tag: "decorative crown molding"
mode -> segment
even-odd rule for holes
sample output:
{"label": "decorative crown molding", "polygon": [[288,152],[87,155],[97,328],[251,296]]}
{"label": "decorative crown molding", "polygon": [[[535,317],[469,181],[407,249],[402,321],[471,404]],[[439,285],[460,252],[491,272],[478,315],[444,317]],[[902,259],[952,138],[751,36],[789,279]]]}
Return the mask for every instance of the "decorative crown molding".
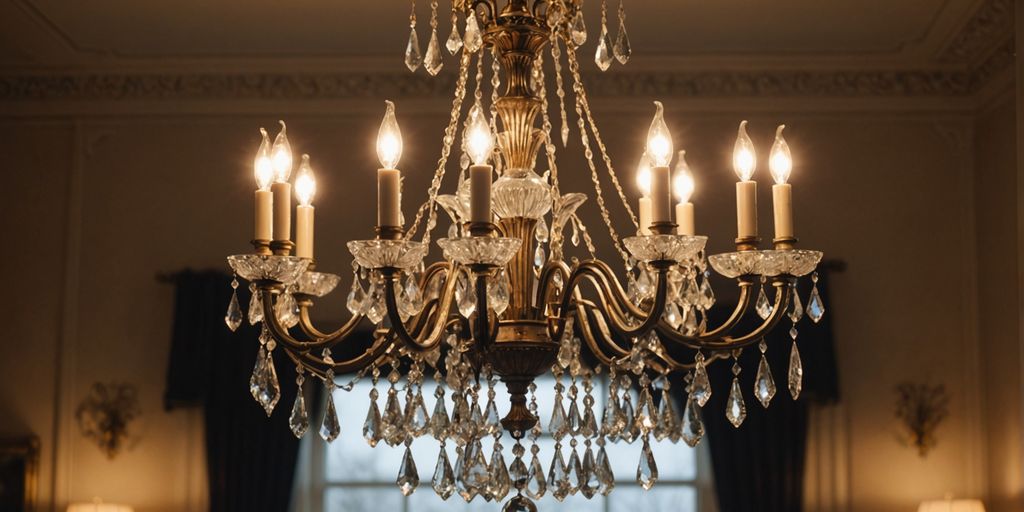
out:
{"label": "decorative crown molding", "polygon": [[986,55],[1008,38],[1012,39],[1014,31],[1014,9],[1013,0],[987,0],[979,7],[961,29],[939,55],[938,60],[942,62],[957,62],[975,65],[985,59]]}

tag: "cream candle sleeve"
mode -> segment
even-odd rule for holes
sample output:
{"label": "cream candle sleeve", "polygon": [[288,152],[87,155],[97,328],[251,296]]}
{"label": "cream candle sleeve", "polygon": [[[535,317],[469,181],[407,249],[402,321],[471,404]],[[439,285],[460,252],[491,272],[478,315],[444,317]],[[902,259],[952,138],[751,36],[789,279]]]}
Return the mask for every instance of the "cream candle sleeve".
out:
{"label": "cream candle sleeve", "polygon": [[775,238],[779,239],[784,238],[794,238],[794,231],[792,205],[792,188],[789,183],[773,185],[772,189],[773,195],[773,204],[775,231]]}
{"label": "cream candle sleeve", "polygon": [[650,189],[651,207],[651,223],[671,223],[672,205],[670,171],[667,166],[656,166],[651,168],[651,185]]}
{"label": "cream candle sleeve", "polygon": [[271,190],[255,190],[255,211],[254,240],[261,240],[268,241],[272,240],[273,198]]}
{"label": "cream candle sleeve", "polygon": [[651,221],[651,199],[647,197],[641,197],[639,200],[639,205],[638,209],[639,215],[639,231],[641,235],[650,235],[651,233],[650,229]]}
{"label": "cream candle sleeve", "polygon": [[271,189],[273,197],[273,240],[278,240],[282,241],[291,239],[291,184],[286,182],[276,182],[271,185]]}
{"label": "cream candle sleeve", "polygon": [[378,226],[401,226],[400,219],[400,171],[393,169],[378,169],[378,218],[377,222]]}
{"label": "cream candle sleeve", "polygon": [[680,203],[676,205],[676,221],[678,225],[677,230],[677,234],[682,235],[691,236],[695,235],[695,229],[694,206],[690,201],[685,203]]}
{"label": "cream candle sleeve", "polygon": [[737,216],[738,238],[754,237],[758,236],[757,225],[756,182],[752,181],[741,181],[736,184],[737,202]]}
{"label": "cream candle sleeve", "polygon": [[470,167],[470,174],[471,210],[470,221],[476,223],[491,223],[491,201],[492,167],[489,165],[474,165]]}
{"label": "cream candle sleeve", "polygon": [[296,210],[296,257],[313,259],[314,229],[314,207],[310,205],[299,205]]}

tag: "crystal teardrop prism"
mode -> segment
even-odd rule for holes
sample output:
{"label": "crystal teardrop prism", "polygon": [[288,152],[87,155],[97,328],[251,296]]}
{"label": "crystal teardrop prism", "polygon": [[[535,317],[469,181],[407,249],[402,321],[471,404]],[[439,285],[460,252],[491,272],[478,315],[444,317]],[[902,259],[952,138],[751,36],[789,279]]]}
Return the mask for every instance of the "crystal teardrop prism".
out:
{"label": "crystal teardrop prism", "polygon": [[292,293],[285,291],[279,295],[274,309],[278,322],[286,328],[294,327],[298,322],[297,305]]}
{"label": "crystal teardrop prism", "polygon": [[457,20],[453,19],[452,29],[450,34],[446,41],[445,45],[450,54],[454,55],[463,46],[463,42],[458,30],[457,24]]}
{"label": "crystal teardrop prism", "polygon": [[746,416],[746,408],[738,378],[734,377],[726,406],[726,417],[733,426],[737,428],[742,424]]}
{"label": "crystal teardrop prism", "polygon": [[461,273],[458,281],[456,287],[457,302],[458,308],[463,317],[469,319],[475,311],[476,307],[476,301],[475,288],[470,282],[469,278],[463,273]]}
{"label": "crystal teardrop prism", "polygon": [[255,288],[255,286],[250,286],[250,290],[252,291],[248,310],[248,320],[251,325],[255,325],[263,320],[263,306],[260,293]]}
{"label": "crystal teardrop prism", "polygon": [[297,393],[289,419],[289,427],[296,438],[302,438],[308,429],[309,424],[307,411],[306,409],[303,390],[301,384],[297,389]]}
{"label": "crystal teardrop prism", "polygon": [[407,401],[405,413],[403,414],[406,427],[409,433],[415,437],[419,437],[428,431],[429,417],[421,392],[418,388],[411,400]]}
{"label": "crystal teardrop prism", "polygon": [[488,481],[488,489],[493,499],[499,501],[505,498],[510,491],[512,482],[501,452],[501,444],[495,443],[489,468],[490,477]]}
{"label": "crystal teardrop prism", "polygon": [[520,456],[516,456],[513,462],[509,467],[509,474],[513,488],[520,491],[525,490],[529,479],[529,469]]}
{"label": "crystal teardrop prism", "polygon": [[695,400],[692,397],[688,399],[683,412],[681,431],[681,438],[689,447],[696,447],[702,438],[704,433],[701,417],[701,409]]}
{"label": "crystal teardrop prism", "polygon": [[563,439],[568,430],[566,413],[559,395],[556,395],[555,403],[553,407],[551,418],[548,425],[548,433],[557,440]]}
{"label": "crystal teardrop prism", "polygon": [[333,399],[333,386],[328,386],[328,391],[327,406],[319,432],[320,436],[328,443],[333,442],[340,434],[340,425]]}
{"label": "crystal teardrop prism", "polygon": [[547,483],[544,474],[544,470],[536,453],[534,453],[529,468],[529,474],[525,491],[530,498],[539,499],[545,495],[547,487]]}
{"label": "crystal teardrop prism", "polygon": [[419,42],[415,27],[410,28],[410,34],[405,53],[405,64],[410,71],[415,72],[422,62],[422,55],[421,55]]}
{"label": "crystal teardrop prism", "polygon": [[586,42],[587,38],[587,31],[583,14],[583,9],[578,9],[571,23],[570,29],[571,39],[575,45],[580,46]]}
{"label": "crystal teardrop prism", "polygon": [[366,307],[367,298],[366,293],[361,284],[357,276],[354,276],[352,287],[347,297],[346,306],[349,311],[354,315],[360,315],[365,313],[367,308]]}
{"label": "crystal teardrop prism", "polygon": [[793,323],[797,323],[804,315],[804,310],[798,293],[795,287],[792,290],[792,303],[788,315]]}
{"label": "crystal teardrop prism", "polygon": [[602,71],[606,71],[611,65],[614,59],[612,45],[608,32],[607,27],[602,26],[599,42],[595,52],[595,62],[598,68]]}
{"label": "crystal teardrop prism", "polygon": [[428,43],[427,50],[425,55],[423,64],[426,71],[432,76],[436,76],[443,66],[443,63],[440,44],[438,40],[436,29],[432,30],[431,37]]}
{"label": "crystal teardrop prism", "polygon": [[510,282],[507,274],[503,271],[492,279],[489,279],[488,294],[488,304],[495,313],[500,316],[507,309],[510,299]]}
{"label": "crystal teardrop prism", "polygon": [[375,447],[382,437],[381,415],[375,399],[371,399],[366,418],[364,422],[362,431],[364,438],[371,447]]}
{"label": "crystal teardrop prism", "polygon": [[448,436],[449,426],[449,421],[443,393],[440,389],[435,393],[436,399],[434,410],[428,425],[429,431],[434,438],[438,440],[443,440]]}
{"label": "crystal teardrop prism", "polygon": [[607,496],[615,488],[614,474],[612,469],[606,452],[604,446],[601,446],[598,452],[597,458],[595,462],[595,468],[599,484],[597,490],[602,496]]}
{"label": "crystal teardrop prism", "polygon": [[567,430],[569,434],[574,436],[579,435],[581,430],[583,421],[579,411],[579,409],[577,401],[573,400],[570,405],[567,417]]}
{"label": "crystal teardrop prism", "polygon": [[419,313],[422,309],[424,305],[424,299],[419,285],[419,281],[415,274],[410,273],[406,279],[403,291],[403,296],[407,314],[411,316]]}
{"label": "crystal teardrop prism", "polygon": [[755,380],[755,396],[764,408],[768,408],[769,405],[776,392],[776,386],[767,360],[763,352],[761,358]]}
{"label": "crystal teardrop prism", "polygon": [[808,315],[814,323],[819,323],[825,312],[825,308],[817,287],[815,283],[812,289],[807,305],[806,311]]}
{"label": "crystal teardrop prism", "polygon": [[624,20],[620,20],[618,32],[613,49],[616,60],[623,65],[627,63],[631,55],[631,46],[625,26]]}
{"label": "crystal teardrop prism", "polygon": [[692,381],[690,385],[690,397],[696,400],[699,406],[703,407],[711,397],[712,391],[707,373],[702,358],[696,366],[694,372]]}
{"label": "crystal teardrop prism", "polygon": [[566,465],[566,477],[568,484],[568,491],[570,495],[576,494],[580,489],[581,484],[584,483],[582,472],[581,462],[576,447],[572,448],[570,457]]}
{"label": "crystal teardrop prism", "polygon": [[409,446],[407,446],[401,464],[396,482],[401,492],[404,496],[408,496],[412,494],[419,485],[419,476],[413,455]]}
{"label": "crystal teardrop prism", "polygon": [[547,241],[550,233],[548,226],[544,218],[542,216],[538,221],[535,231],[535,238],[538,242],[542,243]]}
{"label": "crystal teardrop prism", "polygon": [[639,430],[635,420],[634,411],[630,396],[627,392],[624,396],[619,409],[621,411],[624,425],[619,435],[621,439],[628,443],[632,443],[639,435]]}
{"label": "crystal teardrop prism", "polygon": [[382,438],[389,446],[396,446],[402,442],[405,438],[404,415],[398,401],[397,394],[393,388],[389,390],[387,401],[382,418]]}
{"label": "crystal teardrop prism", "polygon": [[584,495],[587,499],[591,499],[598,491],[600,484],[598,477],[596,464],[593,452],[589,444],[585,451],[582,462],[580,479],[579,492]]}
{"label": "crystal teardrop prism", "polygon": [[649,444],[649,440],[644,437],[643,445],[638,466],[636,476],[637,481],[644,490],[650,490],[658,479],[658,468]]}
{"label": "crystal teardrop prism", "polygon": [[265,350],[261,349],[261,355],[264,360],[261,366],[262,372],[257,400],[262,406],[268,417],[271,415],[280,397],[280,388],[273,359],[271,350]]}
{"label": "crystal teardrop prism", "polygon": [[766,321],[770,316],[772,311],[772,307],[768,300],[766,293],[765,295],[763,284],[759,289],[758,296],[756,300],[755,308],[757,315]]}
{"label": "crystal teardrop prism", "polygon": [[794,400],[798,399],[802,389],[802,381],[803,373],[802,362],[796,342],[793,340],[789,361],[789,365],[787,382],[790,393]]}
{"label": "crystal teardrop prism", "polygon": [[432,480],[432,487],[436,494],[446,501],[455,491],[455,475],[446,453],[444,446],[442,444]]}
{"label": "crystal teardrop prism", "polygon": [[496,405],[493,398],[489,398],[484,413],[484,431],[488,434],[493,435],[501,431],[501,427],[499,415]]}
{"label": "crystal teardrop prism", "polygon": [[231,299],[224,318],[226,326],[233,332],[241,325],[243,318],[242,312],[237,296],[237,291],[233,290]]}
{"label": "crystal teardrop prism", "polygon": [[544,249],[542,245],[538,244],[535,250],[534,255],[534,265],[539,268],[543,266],[546,260],[546,255]]}
{"label": "crystal teardrop prism", "polygon": [[567,478],[565,465],[560,448],[556,446],[548,474],[547,485],[550,487],[552,495],[557,501],[562,501],[569,495],[569,483]]}
{"label": "crystal teardrop prism", "polygon": [[466,25],[465,36],[463,40],[466,50],[473,54],[482,48],[483,44],[483,41],[478,22],[475,13],[471,13],[467,16]]}

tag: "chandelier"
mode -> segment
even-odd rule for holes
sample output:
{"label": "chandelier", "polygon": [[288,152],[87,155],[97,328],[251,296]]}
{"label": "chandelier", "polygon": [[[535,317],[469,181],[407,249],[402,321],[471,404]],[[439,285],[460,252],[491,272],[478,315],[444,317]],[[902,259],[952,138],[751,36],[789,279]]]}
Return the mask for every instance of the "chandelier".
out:
{"label": "chandelier", "polygon": [[[659,478],[649,439],[698,444],[704,433],[701,417],[702,409],[713,392],[706,369],[711,362],[732,358],[732,381],[724,415],[737,428],[747,413],[736,359],[743,348],[754,346],[762,353],[752,396],[767,408],[777,389],[765,356],[765,335],[787,319],[791,338],[787,388],[794,400],[800,395],[803,375],[795,324],[805,316],[819,322],[825,309],[815,284],[804,302],[795,291],[798,278],[812,274],[823,253],[795,248],[791,207],[791,154],[779,125],[768,160],[772,177],[775,233],[771,249],[760,250],[756,214],[756,150],[741,122],[731,162],[738,175],[736,252],[705,256],[706,236],[695,235],[692,174],[680,150],[672,177],[673,142],[658,101],[637,178],[643,194],[634,213],[605,149],[582,82],[577,51],[587,38],[580,0],[454,0],[451,33],[444,47],[458,58],[459,67],[450,116],[433,180],[408,229],[402,214],[401,135],[394,104],[388,101],[375,148],[380,160],[376,238],[347,242],[353,260],[353,282],[345,303],[353,316],[335,332],[320,331],[310,320],[310,307],[339,284],[341,276],[314,270],[313,235],[315,180],[308,155],[302,156],[292,185],[293,158],[284,123],[273,144],[264,129],[255,161],[255,252],[227,258],[236,275],[249,281],[252,292],[247,321],[261,324],[260,345],[250,384],[252,394],[270,416],[282,394],[271,353],[282,349],[297,369],[298,392],[289,418],[292,432],[301,438],[311,424],[302,388],[308,378],[324,383],[328,398],[318,434],[330,443],[339,435],[341,423],[331,394],[340,375],[353,374],[346,391],[362,378],[373,382],[362,432],[369,445],[406,446],[396,482],[403,495],[413,493],[422,482],[409,445],[433,437],[441,446],[430,486],[442,498],[508,500],[504,510],[536,510],[533,501],[548,493],[560,501],[573,494],[607,495],[616,484],[604,446],[611,441],[641,444],[636,480],[646,490]],[[560,142],[566,146],[570,133],[566,104],[571,105],[601,217],[625,270],[620,275],[596,255],[595,244],[576,211],[588,196],[563,190],[548,100],[561,116]],[[421,57],[414,9],[405,62],[412,71],[422,65],[432,76],[443,67],[436,0],[431,3],[431,38]],[[603,72],[615,61],[625,64],[631,54],[621,3],[617,38],[613,44],[602,3],[602,27],[594,61]],[[738,286],[738,304],[720,325],[711,325],[709,310],[715,302],[708,266]],[[335,359],[334,347],[353,340],[365,317],[374,327],[371,342],[355,356]],[[635,234],[623,237],[614,227],[603,181],[609,181]],[[553,374],[555,403],[551,413],[538,411],[535,377]],[[452,219],[445,238],[436,239],[444,261],[424,263],[441,210]],[[224,320],[233,331],[245,320],[236,293]],[[458,168],[458,185],[453,194],[439,194],[448,167]],[[546,432],[556,441],[543,464],[537,439]],[[504,383],[511,406],[499,412],[496,400],[498,380]],[[500,440],[507,433],[512,440],[512,462],[507,465]],[[437,403],[428,413],[423,388],[432,388]],[[682,407],[673,404],[671,386],[684,389]],[[581,245],[586,258],[566,257],[566,248]],[[608,394],[604,410],[595,410],[595,392]],[[755,328],[737,333],[744,318],[756,316]],[[294,243],[291,237],[293,188],[297,200]],[[457,166],[448,164],[455,143],[461,154]],[[480,440],[493,437],[493,449],[487,455]],[[457,456],[453,464],[445,446],[451,443]],[[543,175],[536,172],[538,152],[542,154]]]}

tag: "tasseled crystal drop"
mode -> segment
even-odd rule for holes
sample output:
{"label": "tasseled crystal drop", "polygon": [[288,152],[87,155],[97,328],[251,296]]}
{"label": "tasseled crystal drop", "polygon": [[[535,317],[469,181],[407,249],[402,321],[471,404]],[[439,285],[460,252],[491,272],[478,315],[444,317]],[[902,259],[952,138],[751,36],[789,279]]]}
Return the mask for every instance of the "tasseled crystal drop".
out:
{"label": "tasseled crystal drop", "polygon": [[606,71],[611,65],[614,59],[611,40],[606,26],[602,26],[599,42],[595,54],[595,63],[601,71]]}
{"label": "tasseled crystal drop", "polygon": [[289,419],[289,426],[292,432],[297,438],[301,438],[306,433],[309,424],[302,385],[301,374],[298,381],[297,394]]}
{"label": "tasseled crystal drop", "polygon": [[788,388],[793,399],[798,399],[802,389],[802,381],[803,373],[802,362],[796,342],[793,341],[789,358],[788,383]]}
{"label": "tasseled crystal drop", "polygon": [[769,302],[764,290],[763,286],[759,287],[759,291],[755,306],[755,309],[757,313],[761,318],[766,320],[770,317],[772,310],[772,306]]}
{"label": "tasseled crystal drop", "polygon": [[536,453],[534,453],[529,468],[529,475],[525,491],[528,496],[534,499],[540,499],[546,493],[547,485],[544,474],[544,470]]}
{"label": "tasseled crystal drop", "polygon": [[825,308],[817,287],[815,283],[810,294],[807,305],[806,312],[813,322],[818,323],[825,313]]}
{"label": "tasseled crystal drop", "polygon": [[726,417],[733,426],[737,428],[742,424],[746,416],[746,408],[738,378],[734,376],[726,406]]}
{"label": "tasseled crystal drop", "polygon": [[248,320],[251,325],[255,325],[263,320],[263,306],[260,293],[254,286],[250,286],[251,295],[248,312]]}
{"label": "tasseled crystal drop", "polygon": [[458,30],[457,24],[457,20],[453,19],[452,30],[446,41],[445,45],[450,54],[454,55],[463,46],[463,42]]}
{"label": "tasseled crystal drop", "polygon": [[606,452],[603,445],[599,449],[595,465],[596,472],[599,484],[597,490],[601,495],[606,496],[613,490],[615,486],[614,475]]}
{"label": "tasseled crystal drop", "polygon": [[357,276],[355,276],[353,282],[352,287],[347,297],[346,305],[348,310],[354,315],[364,314],[366,311],[366,302],[367,296]]}
{"label": "tasseled crystal drop", "polygon": [[409,70],[414,72],[420,65],[422,62],[422,57],[418,37],[414,26],[410,29],[410,33],[405,54],[405,64]]}
{"label": "tasseled crystal drop", "polygon": [[637,482],[646,490],[651,489],[658,479],[658,470],[657,465],[650,447],[648,439],[644,437],[643,446],[636,474]]}
{"label": "tasseled crystal drop", "polygon": [[327,405],[323,420],[319,432],[320,436],[329,443],[335,440],[340,434],[340,425],[336,410],[334,403],[333,393],[331,393],[333,386],[328,386],[328,392]]}
{"label": "tasseled crystal drop", "polygon": [[411,451],[411,447],[407,446],[401,464],[396,482],[402,494],[408,496],[412,494],[419,485],[419,477],[414,458]]}
{"label": "tasseled crystal drop", "polygon": [[580,46],[584,44],[587,38],[587,32],[582,9],[579,9],[573,19],[571,23],[570,31],[572,40],[575,45]]}
{"label": "tasseled crystal drop", "polygon": [[755,380],[755,396],[763,407],[767,408],[776,392],[776,386],[766,357],[762,354]]}
{"label": "tasseled crystal drop", "polygon": [[455,491],[455,475],[446,453],[444,446],[442,444],[432,480],[432,487],[436,494],[446,501]]}
{"label": "tasseled crystal drop", "polygon": [[704,366],[703,359],[701,358],[695,368],[690,390],[690,396],[695,399],[698,405],[703,407],[710,398],[712,391],[706,370]]}
{"label": "tasseled crystal drop", "polygon": [[237,291],[233,290],[230,302],[224,318],[225,323],[232,332],[236,331],[241,324],[243,319],[243,315],[237,296]]}
{"label": "tasseled crystal drop", "polygon": [[362,431],[364,438],[371,447],[375,447],[382,437],[381,415],[376,400],[376,390],[372,390],[370,402],[366,418],[364,422]]}
{"label": "tasseled crystal drop", "polygon": [[569,483],[567,478],[565,465],[560,448],[556,445],[555,451],[548,474],[547,485],[550,487],[552,495],[557,501],[562,501],[569,495]]}
{"label": "tasseled crystal drop", "polygon": [[686,444],[691,447],[695,447],[699,443],[703,436],[704,432],[701,416],[701,411],[699,405],[692,397],[687,399],[682,418],[681,437]]}
{"label": "tasseled crystal drop", "polygon": [[620,20],[617,37],[613,48],[615,58],[621,64],[626,64],[631,55],[631,46],[625,26],[624,20]]}
{"label": "tasseled crystal drop", "polygon": [[465,36],[463,40],[466,50],[472,53],[477,52],[483,45],[483,41],[478,22],[474,13],[467,15]]}
{"label": "tasseled crystal drop", "polygon": [[588,444],[583,457],[580,479],[579,492],[589,499],[593,497],[598,491],[600,484],[593,452]]}
{"label": "tasseled crystal drop", "polygon": [[431,76],[436,76],[443,66],[443,63],[440,44],[438,39],[436,30],[432,30],[432,32],[423,63],[426,70]]}

